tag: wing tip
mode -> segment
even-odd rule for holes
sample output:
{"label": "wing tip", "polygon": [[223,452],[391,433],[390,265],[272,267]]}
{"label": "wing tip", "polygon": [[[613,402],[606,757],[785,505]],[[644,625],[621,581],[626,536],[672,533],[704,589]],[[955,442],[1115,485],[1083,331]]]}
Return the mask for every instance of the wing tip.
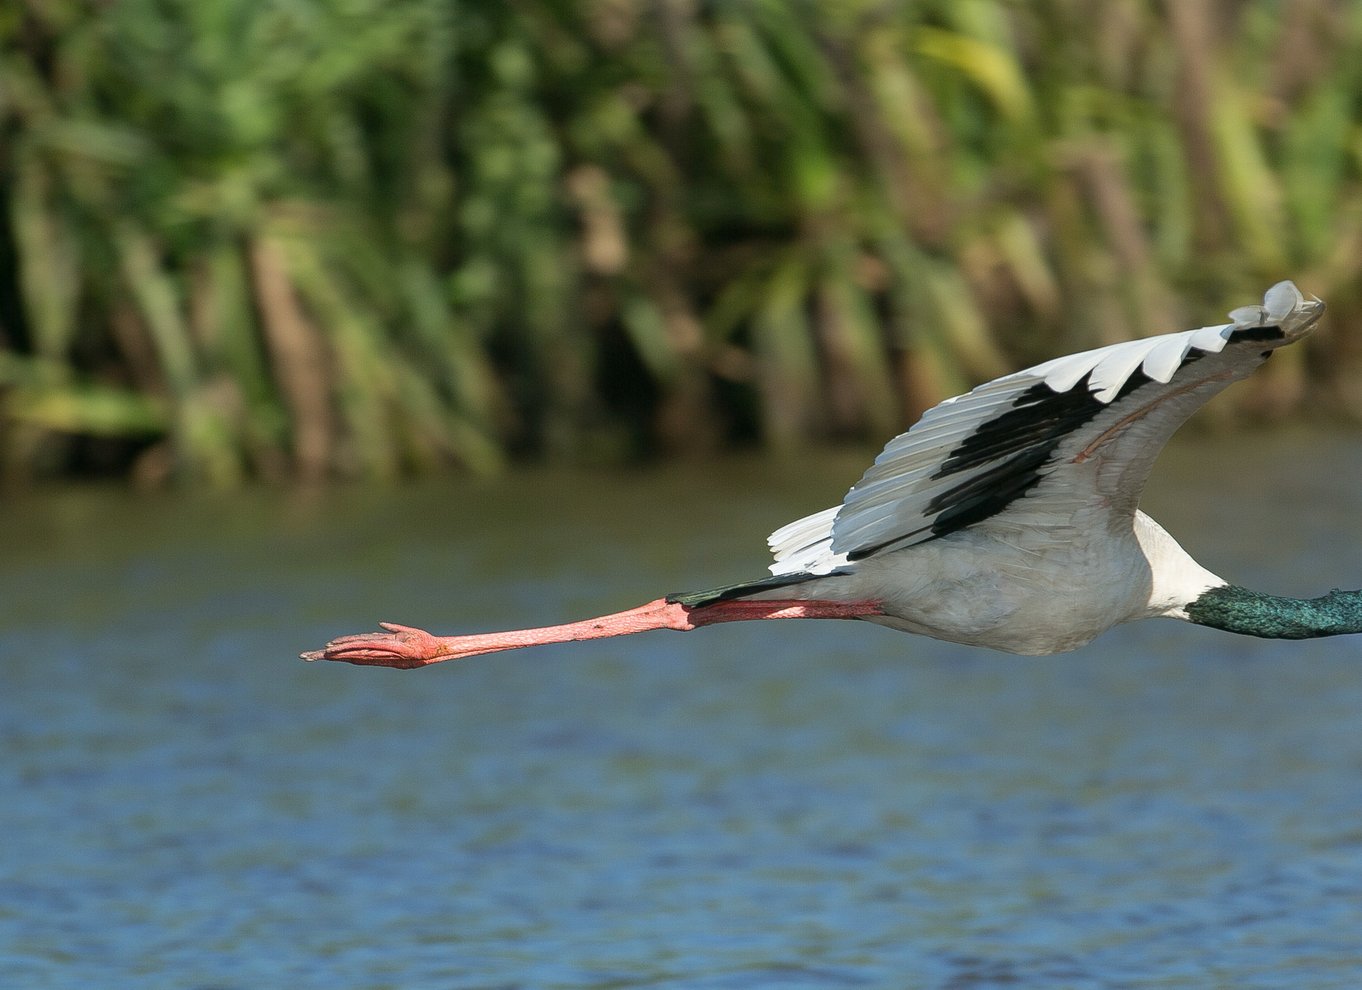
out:
{"label": "wing tip", "polygon": [[1239,307],[1231,311],[1228,315],[1236,330],[1240,330],[1266,326],[1280,326],[1289,339],[1296,339],[1322,315],[1326,308],[1324,302],[1315,296],[1306,298],[1292,280],[1281,280],[1264,292],[1263,303]]}

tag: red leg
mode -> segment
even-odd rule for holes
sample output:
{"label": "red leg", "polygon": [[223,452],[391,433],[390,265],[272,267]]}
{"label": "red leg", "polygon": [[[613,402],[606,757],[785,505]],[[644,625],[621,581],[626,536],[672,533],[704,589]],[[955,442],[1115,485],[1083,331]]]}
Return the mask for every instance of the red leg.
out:
{"label": "red leg", "polygon": [[718,622],[764,619],[799,618],[857,618],[881,613],[879,602],[779,601],[726,601],[693,608],[661,598],[634,609],[564,625],[494,633],[439,637],[416,628],[390,623],[379,624],[388,632],[351,635],[332,640],[321,650],[300,654],[304,660],[335,660],[358,664],[410,669],[448,660],[537,645],[617,636],[657,629],[689,630]]}

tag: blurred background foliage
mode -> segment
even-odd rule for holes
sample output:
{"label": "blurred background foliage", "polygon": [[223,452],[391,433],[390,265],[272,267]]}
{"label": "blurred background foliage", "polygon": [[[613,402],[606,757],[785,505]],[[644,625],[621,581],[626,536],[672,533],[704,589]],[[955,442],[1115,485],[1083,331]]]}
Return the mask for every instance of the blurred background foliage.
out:
{"label": "blurred background foliage", "polygon": [[702,451],[740,442],[786,449],[823,438],[887,439],[935,401],[989,377],[1064,351],[1212,321],[1286,276],[1330,302],[1330,331],[1283,355],[1233,399],[1235,414],[1279,415],[1304,405],[1356,417],[1362,410],[1362,6],[1341,0],[923,0],[919,2],[723,0],[11,0],[0,8],[0,469],[8,477],[104,473],[229,485],[248,478],[390,476],[448,465],[490,472],[515,455],[595,460]]}

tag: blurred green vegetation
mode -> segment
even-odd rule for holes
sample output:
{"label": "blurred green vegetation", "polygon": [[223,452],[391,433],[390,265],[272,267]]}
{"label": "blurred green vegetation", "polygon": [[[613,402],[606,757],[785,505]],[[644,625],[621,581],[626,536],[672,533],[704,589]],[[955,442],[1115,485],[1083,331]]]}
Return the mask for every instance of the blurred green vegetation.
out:
{"label": "blurred green vegetation", "polygon": [[1213,321],[1285,276],[1330,302],[1332,330],[1275,363],[1238,405],[1273,415],[1298,406],[1309,382],[1313,405],[1355,414],[1362,330],[1362,5],[1306,0],[796,2],[785,0],[16,0],[0,9],[0,470],[10,476],[99,471],[227,484],[251,477],[387,476],[449,464],[487,472],[514,455],[600,459],[755,442],[786,449],[819,437],[887,438],[935,401],[978,381],[1062,351]]}

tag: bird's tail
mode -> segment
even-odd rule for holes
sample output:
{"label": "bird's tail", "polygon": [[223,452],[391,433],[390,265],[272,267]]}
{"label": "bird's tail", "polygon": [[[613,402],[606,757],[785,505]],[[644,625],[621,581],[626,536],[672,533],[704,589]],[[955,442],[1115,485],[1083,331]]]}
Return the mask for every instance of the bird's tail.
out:
{"label": "bird's tail", "polygon": [[813,576],[808,574],[771,576],[697,592],[675,593],[665,596],[665,602],[679,604],[691,609],[700,608],[721,602],[744,598],[750,595],[795,586],[806,582]]}

